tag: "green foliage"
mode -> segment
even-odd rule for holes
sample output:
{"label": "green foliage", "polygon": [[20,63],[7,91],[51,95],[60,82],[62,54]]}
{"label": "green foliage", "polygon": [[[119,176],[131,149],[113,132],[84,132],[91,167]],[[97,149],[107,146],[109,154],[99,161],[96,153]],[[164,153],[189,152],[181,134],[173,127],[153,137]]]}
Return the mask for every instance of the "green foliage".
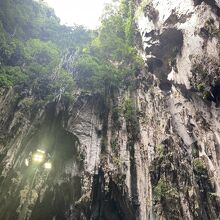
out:
{"label": "green foliage", "polygon": [[138,54],[133,44],[133,37],[135,29],[134,22],[133,1],[122,1],[120,7],[116,8],[112,5],[108,5],[102,17],[101,26],[97,33],[97,36],[91,41],[90,45],[82,50],[74,67],[76,74],[76,79],[78,85],[92,91],[106,91],[108,88],[116,86],[117,87],[126,80],[130,78],[143,67],[143,61]]}
{"label": "green foliage", "polygon": [[33,62],[34,61],[44,64],[51,62],[52,59],[56,59],[57,62],[59,58],[59,53],[58,49],[54,43],[50,42],[45,42],[38,39],[31,39],[26,42],[25,51],[25,55],[27,59]]}
{"label": "green foliage", "polygon": [[57,28],[59,28],[59,19],[55,15],[53,10],[35,1],[25,0],[19,0],[15,2],[14,0],[1,0],[0,5],[0,19],[6,32],[11,36],[21,39],[26,40],[32,38],[38,38],[46,40],[52,39],[55,34]]}
{"label": "green foliage", "polygon": [[113,127],[113,131],[119,129],[120,129],[121,125],[120,124],[119,118],[121,110],[119,107],[113,107],[112,110],[112,115]]}
{"label": "green foliage", "polygon": [[112,65],[109,63],[105,63],[100,60],[94,56],[84,54],[80,57],[78,59],[74,64],[74,68],[75,72],[77,85],[81,88],[91,91],[95,92],[98,90],[104,91],[107,87],[117,83],[118,79],[117,69]]}
{"label": "green foliage", "polygon": [[76,25],[72,27],[61,26],[61,24],[57,30],[56,29],[55,37],[51,38],[50,40],[54,42],[62,49],[68,49],[68,50],[72,49],[72,51],[75,51],[84,46],[88,44],[92,40],[93,34],[94,33],[80,25]]}
{"label": "green foliage", "polygon": [[219,38],[220,36],[219,30],[217,26],[216,27],[215,22],[213,18],[211,16],[205,23],[204,27],[200,29],[200,34],[199,32],[200,36],[202,36],[204,38],[211,38],[215,37]]}
{"label": "green foliage", "polygon": [[0,60],[1,64],[0,69],[0,86],[11,86],[22,83],[31,88],[37,97],[41,99],[52,99],[56,96],[61,95],[69,99],[73,98],[75,85],[73,77],[62,67],[61,60],[61,55],[67,47],[76,50],[83,44],[86,44],[90,39],[90,34],[87,30],[80,26],[76,26],[72,28],[60,25],[59,20],[55,15],[52,9],[50,9],[43,4],[28,0],[17,1],[9,0],[2,0],[0,3]]}
{"label": "green foliage", "polygon": [[123,165],[123,161],[120,157],[114,156],[113,155],[112,160],[113,164],[117,167],[121,167]]}
{"label": "green foliage", "polygon": [[199,175],[205,174],[207,173],[207,169],[205,163],[202,159],[197,158],[197,160],[196,158],[193,162],[193,168],[195,172]]}
{"label": "green foliage", "polygon": [[219,62],[216,58],[208,56],[194,56],[196,57],[192,57],[193,64],[191,69],[192,75],[192,76],[190,80],[193,87],[200,92],[204,100],[211,100],[213,99],[213,95],[211,91],[211,87],[214,87],[219,84],[220,80]]}
{"label": "green foliage", "polygon": [[134,47],[134,43],[133,39],[135,31],[134,18],[134,3],[132,0],[128,1],[129,0],[122,0],[119,9],[115,9],[114,6],[109,5],[103,16],[102,23],[97,39],[95,39],[96,43],[96,47],[101,48],[101,55],[114,62],[115,61],[122,65],[132,64],[138,68],[142,64],[140,59],[135,48]]}
{"label": "green foliage", "polygon": [[17,65],[21,63],[15,62],[19,56],[21,60],[21,56],[22,58],[21,52],[23,45],[24,44],[17,39],[9,36],[5,31],[2,25],[1,20],[0,23],[0,62],[6,64],[13,64],[13,65],[17,64]]}
{"label": "green foliage", "polygon": [[[47,100],[61,95],[71,99],[74,95],[75,84],[83,90],[91,92],[97,92],[106,94],[112,87],[119,87],[123,83],[131,80],[134,75],[143,67],[143,61],[138,54],[134,44],[135,25],[134,20],[134,0],[122,0],[119,8],[112,5],[108,6],[103,15],[100,28],[96,31],[89,31],[81,26],[67,27],[59,24],[59,20],[55,15],[53,10],[44,5],[46,4],[31,0],[2,0],[0,3],[0,60],[1,64],[0,71],[0,86],[12,86],[21,83],[32,89],[33,93],[40,99]],[[70,56],[75,58],[70,68],[65,65],[61,62],[61,58],[68,49]],[[74,78],[66,71],[71,69],[74,73]]]}
{"label": "green foliage", "polygon": [[[33,87],[35,92],[42,92],[41,99],[52,93],[55,95],[59,94],[62,89],[62,93],[69,96],[74,87],[74,81],[71,75],[65,71],[62,67],[59,67],[60,57],[60,52],[58,48],[54,43],[41,41],[40,39],[31,39],[23,44],[19,44],[22,48],[19,53],[17,60],[13,54],[13,62],[9,62],[9,59],[4,59],[4,56],[0,56],[6,64],[0,67],[0,86],[12,86],[18,83],[22,82],[27,84]],[[57,79],[54,82],[53,79]],[[21,65],[19,66],[13,66],[16,65]]]}
{"label": "green foliage", "polygon": [[164,145],[162,144],[158,144],[160,145],[156,145],[156,155],[160,158],[162,158],[164,153]]}
{"label": "green foliage", "polygon": [[102,154],[106,154],[108,152],[106,152],[108,144],[108,141],[106,136],[103,136],[101,140],[101,145],[100,143],[101,147],[101,152]]}
{"label": "green foliage", "polygon": [[212,97],[211,92],[206,90],[206,91],[203,92],[203,99],[208,100],[210,100]]}
{"label": "green foliage", "polygon": [[133,108],[131,99],[127,99],[127,101],[126,99],[124,104],[125,108],[125,115],[124,113],[126,121],[128,122],[133,121],[133,117],[135,112],[134,113],[134,108]]}
{"label": "green foliage", "polygon": [[75,86],[76,88],[75,82],[73,78],[68,72],[63,69],[62,68],[58,75],[57,76],[55,81],[52,85],[52,90],[58,94],[62,94],[62,96],[66,98],[70,101],[72,101],[74,98],[74,92]]}
{"label": "green foliage", "polygon": [[202,98],[205,100],[207,100],[211,98],[212,96],[210,91],[208,90],[210,90],[208,86],[207,89],[204,83],[201,83],[197,85],[197,90],[202,94]]}
{"label": "green foliage", "polygon": [[113,152],[117,154],[118,153],[120,148],[118,144],[118,138],[112,138],[110,144],[111,144],[111,148]]}
{"label": "green foliage", "polygon": [[132,100],[130,99],[126,99],[124,105],[124,115],[125,117],[127,130],[128,132],[131,136],[132,141],[136,141],[138,139],[139,133],[139,126],[137,118],[135,109],[132,103]]}
{"label": "green foliage", "polygon": [[220,196],[216,193],[212,192],[208,192],[208,196],[212,199],[218,199],[219,197]]}
{"label": "green foliage", "polygon": [[0,86],[13,86],[14,84],[24,82],[24,81],[27,77],[27,75],[22,71],[20,67],[16,66],[15,67],[9,66],[0,66]]}
{"label": "green foliage", "polygon": [[57,66],[58,66],[60,58],[59,51],[55,44],[51,42],[44,42],[38,39],[30,39],[30,40],[26,42],[24,49],[24,54],[26,62],[28,66],[27,67],[28,71],[32,73],[43,74],[48,74],[54,71]]}
{"label": "green foliage", "polygon": [[32,105],[33,107],[34,101],[35,100],[31,97],[27,97],[23,99],[20,103],[20,105],[24,106],[22,107],[29,109]]}
{"label": "green foliage", "polygon": [[71,27],[64,26],[59,24],[59,18],[55,14],[53,10],[45,5],[43,1],[40,3],[36,1],[30,0],[20,0],[16,1],[12,0],[0,0],[0,20],[2,24],[2,27],[11,39],[14,38],[24,41],[31,39],[39,39],[43,41],[51,41],[57,44],[58,48],[74,48],[87,43],[91,39],[90,32],[83,27],[78,25]]}
{"label": "green foliage", "polygon": [[199,92],[203,92],[205,90],[205,86],[202,82],[201,84],[199,84],[198,83],[197,88]]}
{"label": "green foliage", "polygon": [[160,201],[164,199],[168,199],[170,198],[177,197],[178,195],[177,189],[172,186],[166,182],[167,181],[163,178],[160,178],[160,179],[157,184],[153,189],[154,199],[156,201]]}

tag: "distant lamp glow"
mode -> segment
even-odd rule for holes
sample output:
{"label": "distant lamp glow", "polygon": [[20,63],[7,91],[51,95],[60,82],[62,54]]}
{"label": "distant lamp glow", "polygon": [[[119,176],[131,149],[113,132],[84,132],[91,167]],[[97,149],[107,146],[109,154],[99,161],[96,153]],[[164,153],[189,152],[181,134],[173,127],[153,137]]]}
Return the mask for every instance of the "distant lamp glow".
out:
{"label": "distant lamp glow", "polygon": [[37,153],[33,155],[33,161],[39,163],[41,163],[44,159],[44,154],[41,154]]}
{"label": "distant lamp glow", "polygon": [[29,164],[29,160],[27,159],[25,159],[25,164],[28,168]]}
{"label": "distant lamp glow", "polygon": [[45,151],[38,149],[37,148],[37,152],[44,154],[45,154]]}
{"label": "distant lamp glow", "polygon": [[47,162],[44,164],[44,168],[49,170],[50,168],[51,170],[52,166],[51,162]]}

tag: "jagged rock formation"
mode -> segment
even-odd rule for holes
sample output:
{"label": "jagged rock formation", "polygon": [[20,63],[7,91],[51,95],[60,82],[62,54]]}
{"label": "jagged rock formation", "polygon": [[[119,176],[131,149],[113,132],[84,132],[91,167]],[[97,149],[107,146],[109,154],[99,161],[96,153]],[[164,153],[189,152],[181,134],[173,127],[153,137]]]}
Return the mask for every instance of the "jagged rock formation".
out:
{"label": "jagged rock formation", "polygon": [[[152,0],[137,17],[137,25],[143,40],[143,54],[146,64],[146,69],[139,73],[132,88],[114,89],[103,98],[99,94],[79,96],[72,105],[59,98],[47,104],[39,105],[37,109],[30,109],[28,99],[34,99],[32,92],[19,87],[0,90],[0,163],[1,167],[0,220],[76,219],[110,220],[184,219],[219,219],[220,207],[220,85],[219,52],[220,46],[219,23],[219,1],[167,0]],[[54,167],[50,172],[32,167],[25,167],[24,161],[37,147],[42,145],[46,146],[46,150],[51,153]],[[137,11],[140,4],[137,0]]]}

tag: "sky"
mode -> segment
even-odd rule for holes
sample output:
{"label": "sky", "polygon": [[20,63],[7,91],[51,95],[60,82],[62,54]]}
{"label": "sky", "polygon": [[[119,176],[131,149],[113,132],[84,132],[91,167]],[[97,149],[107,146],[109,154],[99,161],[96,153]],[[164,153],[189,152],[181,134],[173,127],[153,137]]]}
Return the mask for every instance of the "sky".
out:
{"label": "sky", "polygon": [[44,0],[44,2],[47,2],[49,6],[53,8],[54,9],[57,16],[61,19],[61,24],[65,24],[70,26],[74,24],[83,25],[90,29],[95,29],[99,24],[99,19],[102,13],[104,6],[104,4],[110,1],[111,0]]}

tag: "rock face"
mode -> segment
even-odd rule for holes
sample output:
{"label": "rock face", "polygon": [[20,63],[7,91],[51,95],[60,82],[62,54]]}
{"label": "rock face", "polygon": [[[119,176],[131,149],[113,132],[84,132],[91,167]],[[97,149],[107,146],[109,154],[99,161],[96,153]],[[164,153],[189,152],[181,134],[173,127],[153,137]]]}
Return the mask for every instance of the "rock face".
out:
{"label": "rock face", "polygon": [[[143,41],[143,53],[147,68],[137,75],[132,88],[113,89],[104,98],[97,94],[80,96],[70,105],[64,100],[57,99],[51,102],[32,105],[36,101],[32,92],[22,88],[0,89],[0,169],[1,173],[0,184],[0,220],[20,220],[59,219],[79,220],[84,219],[101,220],[194,219],[215,220],[220,219],[220,66],[219,1],[182,0],[151,0],[140,10],[142,4],[137,1],[137,25]],[[53,167],[49,172],[41,167],[25,166],[25,160],[31,153],[42,147],[50,153]]]}

